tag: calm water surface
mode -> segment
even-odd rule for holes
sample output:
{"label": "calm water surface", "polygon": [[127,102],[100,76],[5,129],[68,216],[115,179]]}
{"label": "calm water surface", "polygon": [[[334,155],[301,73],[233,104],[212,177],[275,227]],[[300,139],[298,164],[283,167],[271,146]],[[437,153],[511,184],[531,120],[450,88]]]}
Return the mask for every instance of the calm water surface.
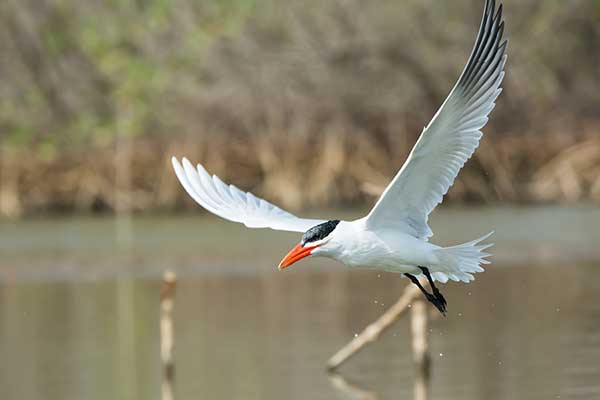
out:
{"label": "calm water surface", "polygon": [[[408,320],[400,320],[379,342],[359,354],[339,371],[355,390],[340,390],[324,372],[325,360],[396,300],[407,281],[396,275],[366,271],[349,271],[326,259],[307,260],[281,273],[274,270],[280,258],[297,240],[297,235],[263,230],[252,231],[208,217],[183,216],[172,218],[136,218],[130,224],[106,219],[49,219],[0,224],[0,399],[160,399],[160,373],[158,325],[159,278],[164,268],[174,269],[180,275],[175,308],[176,342],[176,399],[412,399],[415,374],[412,359]],[[449,304],[449,316],[432,320],[429,335],[433,364],[429,399],[600,399],[600,212],[595,210],[551,209],[509,209],[443,210],[431,218],[438,244],[467,240],[495,228],[495,262],[471,284],[448,284],[442,287]]]}

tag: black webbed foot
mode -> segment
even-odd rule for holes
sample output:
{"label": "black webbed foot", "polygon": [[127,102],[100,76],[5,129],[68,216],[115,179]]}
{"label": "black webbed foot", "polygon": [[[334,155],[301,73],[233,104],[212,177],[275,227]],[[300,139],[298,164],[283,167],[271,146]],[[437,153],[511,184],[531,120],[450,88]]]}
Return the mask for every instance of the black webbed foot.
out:
{"label": "black webbed foot", "polygon": [[[420,283],[418,279],[414,276],[410,274],[403,274],[410,279],[412,283],[416,285],[422,292],[428,301],[432,303],[445,317],[446,313],[446,301],[439,291],[433,286],[434,293],[432,294],[426,291]],[[437,291],[437,295],[435,292]]]}
{"label": "black webbed foot", "polygon": [[433,304],[440,312],[443,316],[446,316],[446,307],[445,305],[440,298],[434,295],[427,293],[426,296],[427,300]]}
{"label": "black webbed foot", "polygon": [[428,268],[423,267],[419,267],[424,274],[427,278],[432,289],[433,294],[439,301],[443,306],[445,312],[446,309],[447,301],[435,285],[432,278]]}
{"label": "black webbed foot", "polygon": [[441,292],[436,288],[434,288],[433,291],[434,297],[435,295],[444,307],[447,305],[447,302]]}

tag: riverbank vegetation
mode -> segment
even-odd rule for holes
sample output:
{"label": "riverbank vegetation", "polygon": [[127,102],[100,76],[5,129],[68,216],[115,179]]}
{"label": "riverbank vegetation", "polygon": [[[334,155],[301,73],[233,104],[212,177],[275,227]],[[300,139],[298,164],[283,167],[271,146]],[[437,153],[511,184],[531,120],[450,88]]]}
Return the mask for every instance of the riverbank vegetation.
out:
{"label": "riverbank vegetation", "polygon": [[[288,2],[282,0],[176,1],[7,1],[0,6],[0,96],[0,215],[11,216],[40,212],[173,210],[192,206],[175,180],[168,160],[173,154],[204,163],[211,172],[290,208],[362,203],[381,190],[398,169],[423,128],[450,90],[467,58],[476,34],[483,2],[472,0],[441,2],[411,0],[404,2],[320,1]],[[549,202],[600,201],[600,1],[506,0],[507,37],[511,40],[504,91],[486,129],[482,144],[449,193],[448,201],[497,202]]]}

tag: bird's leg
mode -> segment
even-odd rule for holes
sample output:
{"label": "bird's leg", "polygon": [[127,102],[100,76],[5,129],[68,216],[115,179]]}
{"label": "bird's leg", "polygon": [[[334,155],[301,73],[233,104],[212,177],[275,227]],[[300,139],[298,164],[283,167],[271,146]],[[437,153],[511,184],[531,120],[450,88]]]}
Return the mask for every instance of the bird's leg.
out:
{"label": "bird's leg", "polygon": [[404,275],[410,279],[412,283],[416,285],[422,292],[425,296],[428,301],[430,302],[445,316],[446,309],[444,305],[438,297],[426,291],[417,278],[411,274],[405,273]]}
{"label": "bird's leg", "polygon": [[433,292],[434,296],[435,296],[439,299],[443,306],[445,311],[447,303],[444,297],[435,285],[428,269],[429,268],[423,267],[419,267],[423,273],[424,273],[428,280]]}

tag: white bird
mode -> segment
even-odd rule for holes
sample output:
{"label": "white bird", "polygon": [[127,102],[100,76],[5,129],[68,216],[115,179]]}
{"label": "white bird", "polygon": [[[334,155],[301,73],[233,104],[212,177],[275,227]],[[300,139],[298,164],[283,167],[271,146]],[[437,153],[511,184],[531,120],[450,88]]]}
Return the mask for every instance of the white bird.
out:
{"label": "white bird", "polygon": [[[223,182],[215,175],[210,175],[199,163],[195,169],[185,157],[181,163],[173,156],[172,163],[179,180],[189,195],[205,209],[227,220],[242,223],[251,228],[269,228],[286,231],[304,232],[301,241],[284,257],[279,266],[281,270],[308,256],[328,257],[339,261],[349,267],[358,267],[402,273],[421,289],[427,298],[445,315],[446,301],[434,284],[434,280],[444,283],[450,280],[468,282],[474,279],[472,273],[484,271],[480,264],[488,264],[486,249],[493,244],[480,245],[491,233],[466,243],[448,247],[442,247],[429,242],[432,232],[428,225],[428,215],[441,202],[460,170],[476,149],[482,135],[481,131],[501,91],[500,86],[504,76],[507,41],[502,39],[504,27],[501,4],[496,10],[495,0],[486,0],[482,21],[472,53],[458,81],[440,108],[423,131],[404,164],[383,193],[367,216],[353,221],[302,219],[266,201]],[[429,294],[421,285],[416,277],[424,273],[433,289]]]}

